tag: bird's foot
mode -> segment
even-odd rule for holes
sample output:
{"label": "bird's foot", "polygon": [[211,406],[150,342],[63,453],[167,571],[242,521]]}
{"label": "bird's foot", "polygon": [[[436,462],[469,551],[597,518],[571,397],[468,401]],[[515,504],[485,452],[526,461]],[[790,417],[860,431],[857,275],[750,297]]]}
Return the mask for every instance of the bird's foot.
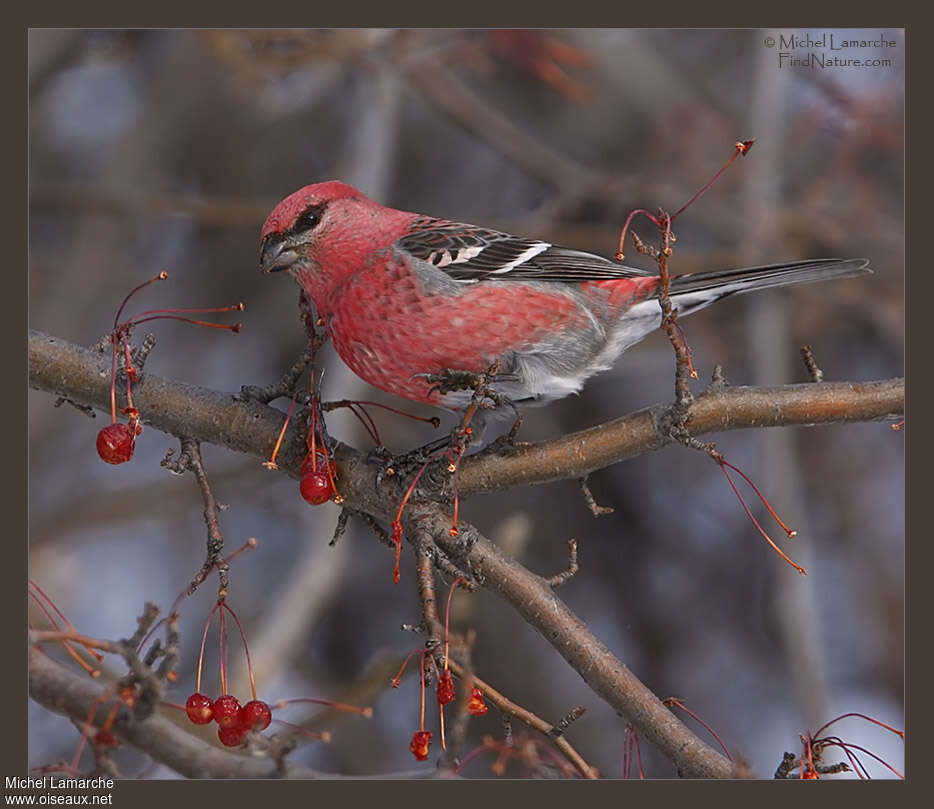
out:
{"label": "bird's foot", "polygon": [[477,373],[468,371],[445,368],[436,373],[415,373],[412,378],[421,378],[433,386],[429,390],[429,395],[437,391],[442,395],[464,390],[473,390],[477,399],[488,399],[491,403],[486,407],[496,407],[503,404],[503,398],[490,387],[490,383],[496,376],[496,364],[484,373]]}

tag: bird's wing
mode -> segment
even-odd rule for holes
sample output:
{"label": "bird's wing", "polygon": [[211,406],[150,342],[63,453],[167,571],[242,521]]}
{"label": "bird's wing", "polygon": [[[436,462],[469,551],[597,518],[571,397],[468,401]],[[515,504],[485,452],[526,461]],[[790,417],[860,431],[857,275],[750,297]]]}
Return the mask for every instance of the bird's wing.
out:
{"label": "bird's wing", "polygon": [[466,283],[483,281],[522,280],[575,282],[608,280],[652,275],[646,271],[625,266],[598,255],[559,246],[542,241],[466,224],[420,216],[413,221],[405,233],[396,243],[396,247],[434,266],[456,281]]}

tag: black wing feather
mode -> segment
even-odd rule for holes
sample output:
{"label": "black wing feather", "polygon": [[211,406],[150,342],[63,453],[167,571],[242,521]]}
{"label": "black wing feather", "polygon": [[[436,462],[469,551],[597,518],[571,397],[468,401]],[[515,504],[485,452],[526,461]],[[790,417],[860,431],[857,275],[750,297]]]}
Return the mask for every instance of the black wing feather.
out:
{"label": "black wing feather", "polygon": [[414,221],[407,232],[396,245],[416,257],[432,264],[459,282],[526,280],[568,282],[598,281],[652,275],[646,271],[622,265],[602,256],[464,223],[422,217]]}

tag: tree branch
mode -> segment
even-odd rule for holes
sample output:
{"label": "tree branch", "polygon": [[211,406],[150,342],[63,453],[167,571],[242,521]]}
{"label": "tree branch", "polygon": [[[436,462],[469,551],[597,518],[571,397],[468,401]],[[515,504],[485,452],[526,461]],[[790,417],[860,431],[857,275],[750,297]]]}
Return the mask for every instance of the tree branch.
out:
{"label": "tree branch", "polygon": [[482,570],[485,584],[500,595],[564,657],[596,694],[629,720],[636,729],[656,745],[675,764],[683,777],[704,778],[734,778],[733,764],[721,754],[706,745],[673,714],[590,630],[556,595],[546,580],[534,574],[506,555],[472,526],[461,522],[459,537],[451,538],[448,533],[448,517],[435,509],[418,516],[420,527],[432,534],[437,544],[450,551],[466,543],[470,548],[467,554],[473,567]]}
{"label": "tree branch", "polygon": [[[745,428],[839,423],[900,418],[904,412],[904,379],[864,382],[810,383],[772,387],[737,387],[700,394],[689,409],[687,423],[693,435]],[[465,457],[458,472],[461,497],[518,485],[581,477],[613,464],[661,448],[672,442],[660,426],[670,406],[660,403],[582,431],[503,454]],[[269,456],[284,421],[283,412],[240,396],[168,380],[146,373],[134,387],[134,400],[144,423],[177,436],[190,436],[264,459]],[[29,331],[29,385],[109,412],[109,357],[37,331]],[[362,454],[342,444],[337,454],[341,467],[341,491],[352,505],[372,505],[375,469],[363,463]],[[277,459],[281,468],[297,479],[305,448],[298,426],[291,427]],[[368,512],[382,519],[389,514],[389,506]],[[369,490],[361,503],[354,503],[353,492]]]}
{"label": "tree branch", "polygon": [[[233,778],[240,779],[283,778],[278,762],[270,757],[243,754],[224,750],[199,738],[163,716],[156,714],[141,722],[115,722],[110,729],[112,734],[180,774],[190,778],[212,779]],[[83,725],[92,710],[108,692],[106,685],[76,673],[53,660],[34,646],[29,655],[29,694],[36,702],[49,710],[69,717]],[[436,771],[424,768],[367,776],[341,776],[304,767],[287,766],[285,777],[294,779],[359,780],[368,778],[391,779],[428,779],[437,777]],[[103,725],[107,712],[98,710],[95,722]]]}
{"label": "tree branch", "polygon": [[[265,757],[249,757],[222,750],[184,731],[169,719],[156,714],[143,721],[116,721],[111,728],[111,733],[179,773],[191,778],[254,778],[281,777],[276,760]],[[36,702],[48,709],[83,723],[109,690],[106,685],[79,675],[58,663],[36,648],[31,648],[29,658],[29,694]],[[302,768],[289,768],[288,776],[299,778],[321,777],[322,773]],[[96,722],[104,723],[106,711],[97,710]]]}

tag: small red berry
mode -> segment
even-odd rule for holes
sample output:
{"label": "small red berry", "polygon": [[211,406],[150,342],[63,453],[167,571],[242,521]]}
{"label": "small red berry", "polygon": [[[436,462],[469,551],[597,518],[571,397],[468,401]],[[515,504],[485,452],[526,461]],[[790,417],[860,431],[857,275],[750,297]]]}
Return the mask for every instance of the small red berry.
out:
{"label": "small red berry", "polygon": [[241,727],[245,730],[254,730],[261,731],[268,727],[271,721],[271,710],[265,701],[253,700],[244,705],[241,712]]}
{"label": "small red berry", "polygon": [[192,723],[202,725],[210,723],[214,719],[213,712],[212,700],[204,694],[194,693],[186,701],[185,709],[188,717]]}
{"label": "small red berry", "polygon": [[482,716],[488,712],[488,706],[484,703],[482,693],[478,688],[474,687],[472,690],[468,705],[468,711],[471,715]]}
{"label": "small red berry", "polygon": [[238,726],[234,727],[218,727],[218,737],[222,744],[228,747],[232,747],[239,746],[243,741],[246,731],[241,727]]}
{"label": "small red berry", "polygon": [[418,761],[423,761],[427,760],[429,751],[432,732],[424,730],[419,730],[414,733],[410,746],[410,750]]}
{"label": "small red berry", "polygon": [[112,423],[101,430],[98,435],[96,444],[98,453],[101,459],[110,464],[119,464],[129,461],[133,454],[135,446],[135,434],[126,423]]}
{"label": "small red berry", "polygon": [[118,746],[118,742],[114,736],[108,731],[102,729],[97,731],[94,737],[94,744],[98,747],[106,747],[115,748]]}
{"label": "small red berry", "polygon": [[318,505],[327,502],[332,496],[334,491],[327,473],[323,471],[317,471],[303,476],[300,483],[300,491],[303,498],[312,505]]}
{"label": "small red berry", "polygon": [[224,695],[217,698],[212,705],[213,718],[221,728],[236,728],[240,726],[241,722],[241,707],[237,699],[231,695]]}
{"label": "small red berry", "polygon": [[437,685],[437,699],[440,705],[448,704],[454,701],[455,697],[455,692],[453,678],[450,669],[444,669],[440,674]]}

